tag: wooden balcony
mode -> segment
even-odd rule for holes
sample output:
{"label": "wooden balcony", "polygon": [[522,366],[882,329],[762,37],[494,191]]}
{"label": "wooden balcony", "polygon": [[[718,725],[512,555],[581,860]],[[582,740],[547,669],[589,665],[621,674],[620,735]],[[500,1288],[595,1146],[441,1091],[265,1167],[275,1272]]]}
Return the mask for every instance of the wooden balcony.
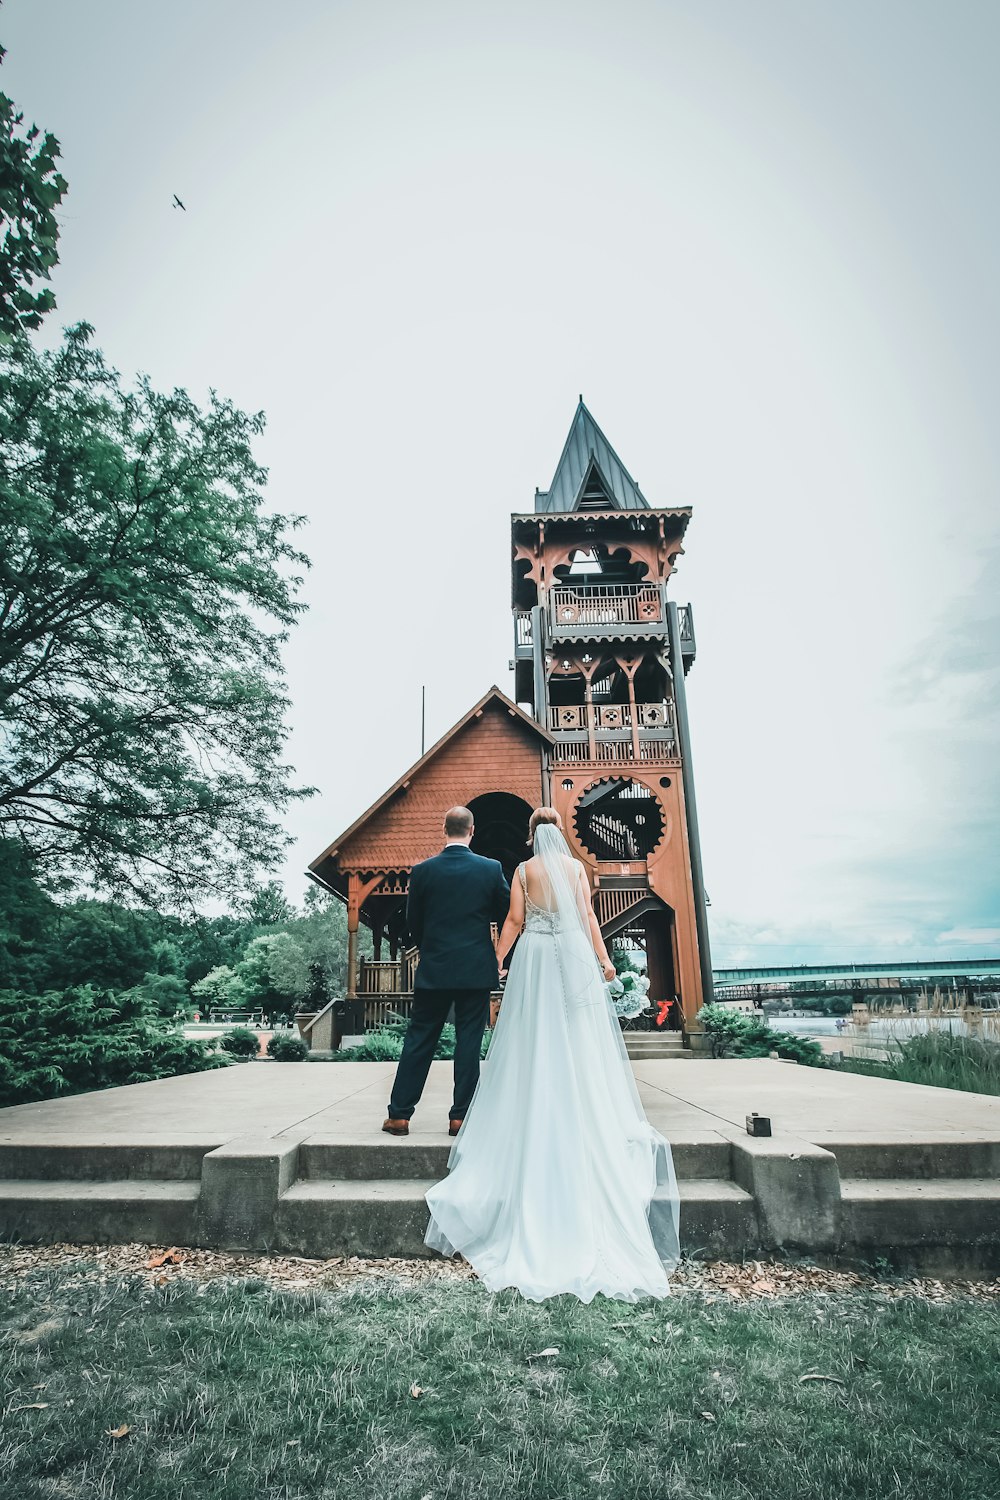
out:
{"label": "wooden balcony", "polygon": [[636,704],[634,714],[631,704],[592,704],[550,707],[548,727],[555,735],[553,759],[556,764],[645,762],[660,763],[676,761],[679,757],[674,705],[671,701],[651,704]]}
{"label": "wooden balcony", "polygon": [[573,586],[561,585],[551,589],[549,595],[549,620],[553,640],[598,636],[626,635],[630,638],[662,634],[666,629],[661,592],[658,584],[581,584]]}

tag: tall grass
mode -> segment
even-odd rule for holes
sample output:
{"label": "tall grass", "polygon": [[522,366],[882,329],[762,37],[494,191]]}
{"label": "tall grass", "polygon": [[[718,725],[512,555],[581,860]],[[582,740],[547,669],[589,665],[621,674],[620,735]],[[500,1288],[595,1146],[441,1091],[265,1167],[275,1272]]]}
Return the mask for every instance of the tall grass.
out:
{"label": "tall grass", "polygon": [[848,1056],[841,1066],[843,1071],[907,1082],[1000,1096],[1000,1043],[974,1037],[960,1036],[940,1031],[929,1032],[902,1039],[890,1038],[886,1041],[887,1057],[879,1060]]}

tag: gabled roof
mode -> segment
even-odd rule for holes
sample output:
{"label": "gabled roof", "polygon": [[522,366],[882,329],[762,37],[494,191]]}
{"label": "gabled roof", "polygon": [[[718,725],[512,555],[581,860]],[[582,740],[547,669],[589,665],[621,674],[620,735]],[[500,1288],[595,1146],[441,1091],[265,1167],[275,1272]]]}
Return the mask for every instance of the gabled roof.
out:
{"label": "gabled roof", "polygon": [[[536,492],[535,513],[556,512],[572,512],[580,508],[619,511],[648,509],[648,503],[585,405],[581,396],[565,445],[549,490]],[[601,504],[601,491],[607,498],[607,504]]]}
{"label": "gabled roof", "polygon": [[495,684],[417,761],[308,866],[308,872],[321,878],[321,868],[338,853],[351,836],[400,791],[472,721],[488,707],[494,704],[503,708],[513,718],[526,726],[541,739],[550,744],[554,743],[553,736],[538,723],[524,712],[498,688]]}

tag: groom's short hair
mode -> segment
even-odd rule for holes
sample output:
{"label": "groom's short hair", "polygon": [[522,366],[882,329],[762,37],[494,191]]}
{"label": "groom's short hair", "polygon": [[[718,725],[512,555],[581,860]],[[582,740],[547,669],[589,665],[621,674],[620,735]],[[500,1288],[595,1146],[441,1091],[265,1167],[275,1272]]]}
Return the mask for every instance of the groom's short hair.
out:
{"label": "groom's short hair", "polygon": [[469,808],[462,806],[457,806],[450,809],[445,815],[444,826],[446,837],[466,837],[474,828],[474,817]]}

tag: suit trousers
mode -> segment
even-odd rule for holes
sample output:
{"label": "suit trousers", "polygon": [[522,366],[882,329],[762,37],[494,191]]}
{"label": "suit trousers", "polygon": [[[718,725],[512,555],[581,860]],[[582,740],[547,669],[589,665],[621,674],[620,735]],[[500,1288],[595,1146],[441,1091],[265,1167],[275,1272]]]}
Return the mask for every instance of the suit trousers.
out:
{"label": "suit trousers", "polygon": [[411,1014],[392,1090],[388,1114],[393,1119],[410,1119],[424,1089],[433,1055],[452,1004],[455,1008],[456,1042],[454,1064],[454,1090],[450,1118],[464,1119],[479,1079],[481,1046],[488,1016],[490,990],[428,989],[415,991]]}

